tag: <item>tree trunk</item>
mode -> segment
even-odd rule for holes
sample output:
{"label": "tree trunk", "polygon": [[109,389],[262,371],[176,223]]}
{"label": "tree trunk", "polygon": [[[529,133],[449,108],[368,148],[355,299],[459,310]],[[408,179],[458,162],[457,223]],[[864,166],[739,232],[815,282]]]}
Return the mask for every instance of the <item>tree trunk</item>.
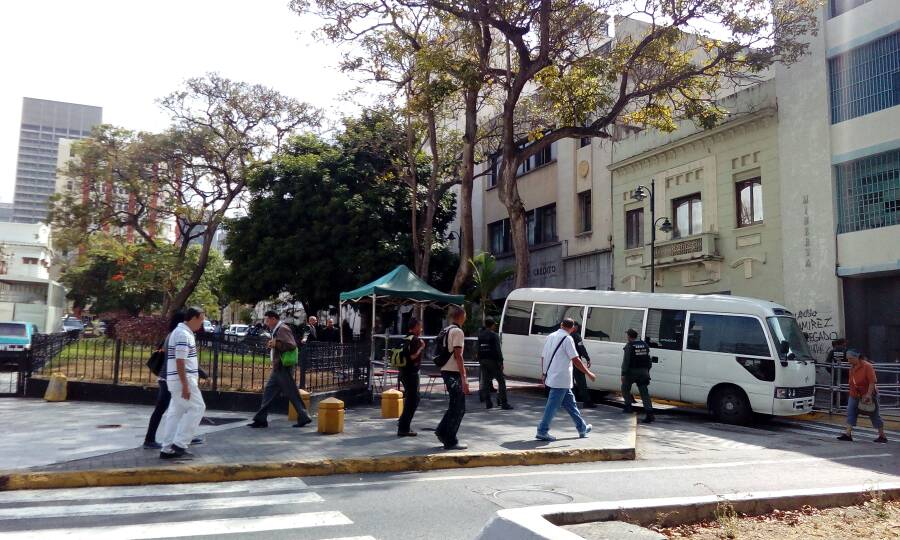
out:
{"label": "tree trunk", "polygon": [[421,263],[422,252],[419,239],[418,210],[417,198],[418,192],[415,135],[411,120],[407,113],[406,120],[406,154],[407,162],[406,166],[408,171],[411,199],[411,237],[413,257],[413,270],[418,274]]}
{"label": "tree trunk", "polygon": [[209,254],[215,233],[219,225],[218,221],[214,220],[207,224],[207,228],[203,236],[203,242],[197,264],[186,282],[169,303],[166,312],[166,316],[170,318],[175,311],[182,308],[196,288],[205,271],[209,258]]}
{"label": "tree trunk", "polygon": [[516,265],[515,288],[521,288],[527,286],[530,269],[529,252],[526,223],[525,217],[526,213],[524,205],[519,195],[516,180],[516,171],[518,164],[514,154],[505,152],[501,173],[499,195],[508,212],[511,226],[512,241]]}
{"label": "tree trunk", "polygon": [[439,202],[437,192],[440,169],[440,158],[437,137],[436,117],[433,111],[429,110],[426,115],[431,156],[431,172],[429,180],[427,197],[428,205],[426,209],[425,222],[423,226],[422,252],[420,266],[417,274],[423,279],[427,281],[429,275],[431,254],[432,250],[434,221]]}
{"label": "tree trunk", "polygon": [[459,266],[455,276],[451,292],[458,295],[465,285],[471,278],[473,270],[470,260],[474,257],[473,212],[472,203],[474,176],[475,147],[477,140],[477,102],[479,93],[477,89],[470,89],[465,91],[465,120],[461,169],[461,183],[459,204],[461,245]]}

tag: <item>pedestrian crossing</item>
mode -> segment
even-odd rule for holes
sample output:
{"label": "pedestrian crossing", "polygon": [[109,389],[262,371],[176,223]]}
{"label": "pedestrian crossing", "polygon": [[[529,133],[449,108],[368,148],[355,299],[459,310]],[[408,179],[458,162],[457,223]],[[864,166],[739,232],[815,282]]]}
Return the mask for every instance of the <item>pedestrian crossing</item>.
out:
{"label": "pedestrian crossing", "polygon": [[0,492],[0,540],[132,540],[226,536],[230,539],[265,537],[276,532],[289,533],[291,538],[301,538],[337,540],[376,540],[371,536],[340,535],[341,529],[353,525],[353,521],[340,511],[326,508],[326,501],[298,478],[281,478],[257,481],[47,490]]}

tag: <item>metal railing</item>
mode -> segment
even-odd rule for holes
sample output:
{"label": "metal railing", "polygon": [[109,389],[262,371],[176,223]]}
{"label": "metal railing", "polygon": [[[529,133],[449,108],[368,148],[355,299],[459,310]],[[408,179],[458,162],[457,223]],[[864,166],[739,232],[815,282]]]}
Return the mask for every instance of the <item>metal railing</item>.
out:
{"label": "metal railing", "polygon": [[[816,362],[816,369],[817,373],[815,390],[816,398],[815,408],[832,413],[843,412],[847,410],[847,401],[849,394],[849,373],[851,366],[848,362]],[[876,373],[876,386],[879,397],[879,407],[882,412],[896,413],[900,411],[900,363],[871,363]]]}
{"label": "metal railing", "polygon": [[[31,350],[26,353],[34,376],[40,377],[59,372],[71,380],[114,384],[151,385],[158,381],[145,364],[157,346],[101,337],[97,338],[85,338],[70,334],[60,333],[34,336]],[[198,364],[208,377],[200,381],[200,388],[216,391],[258,392],[262,390],[272,370],[269,353],[265,346],[266,338],[256,336],[244,337],[206,334],[198,337]],[[366,343],[341,344],[318,342],[311,342],[301,347],[295,378],[301,387],[312,393],[366,387],[370,347]]]}

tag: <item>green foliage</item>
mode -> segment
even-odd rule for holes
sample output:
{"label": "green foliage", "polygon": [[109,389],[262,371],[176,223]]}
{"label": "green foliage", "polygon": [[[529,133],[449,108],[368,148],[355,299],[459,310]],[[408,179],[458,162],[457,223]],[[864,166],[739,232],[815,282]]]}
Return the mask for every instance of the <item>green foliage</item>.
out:
{"label": "green foliage", "polygon": [[[393,143],[382,145],[367,144],[375,131],[390,142],[390,132],[402,137],[402,130],[382,130],[384,118],[368,111],[359,118],[346,120],[344,128],[331,143],[311,135],[295,137],[269,166],[259,168],[250,182],[251,200],[247,216],[228,221],[229,240],[226,255],[233,263],[225,280],[226,290],[236,300],[252,303],[286,292],[303,301],[309,311],[336,304],[340,292],[352,289],[385,273],[398,264],[410,262],[412,245],[409,223],[411,211],[408,187],[398,182],[385,182],[384,177],[391,169],[391,156],[378,150],[390,148]],[[446,194],[435,215],[435,230],[441,238],[455,211],[452,194]]]}
{"label": "green foliage", "polygon": [[499,310],[491,298],[493,291],[503,283],[515,275],[515,270],[511,268],[501,269],[497,267],[496,259],[490,254],[486,252],[481,252],[470,260],[473,267],[473,287],[468,296],[470,301],[477,301],[480,306],[482,324],[487,316],[499,314]]}
{"label": "green foliage", "polygon": [[[165,301],[181,288],[196,265],[200,250],[200,246],[190,246],[182,257],[176,246],[162,243],[155,247],[145,243],[125,243],[113,236],[99,233],[91,237],[84,253],[78,256],[76,263],[65,269],[61,280],[69,291],[68,296],[78,307],[89,307],[96,313],[124,311],[132,315],[152,312],[161,308]],[[193,301],[215,312],[218,300],[212,291],[224,272],[224,262],[218,252],[211,252],[207,270],[195,291]]]}

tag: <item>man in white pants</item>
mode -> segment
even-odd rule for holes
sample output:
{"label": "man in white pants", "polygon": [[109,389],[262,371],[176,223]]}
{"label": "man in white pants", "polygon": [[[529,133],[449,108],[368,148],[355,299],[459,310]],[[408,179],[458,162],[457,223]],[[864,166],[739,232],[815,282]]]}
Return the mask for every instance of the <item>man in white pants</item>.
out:
{"label": "man in white pants", "polygon": [[184,322],[180,323],[170,335],[167,341],[166,379],[172,398],[162,422],[161,448],[160,459],[190,458],[191,454],[187,450],[205,412],[205,404],[198,386],[199,368],[195,332],[202,328],[205,316],[203,310],[192,307],[187,309]]}

